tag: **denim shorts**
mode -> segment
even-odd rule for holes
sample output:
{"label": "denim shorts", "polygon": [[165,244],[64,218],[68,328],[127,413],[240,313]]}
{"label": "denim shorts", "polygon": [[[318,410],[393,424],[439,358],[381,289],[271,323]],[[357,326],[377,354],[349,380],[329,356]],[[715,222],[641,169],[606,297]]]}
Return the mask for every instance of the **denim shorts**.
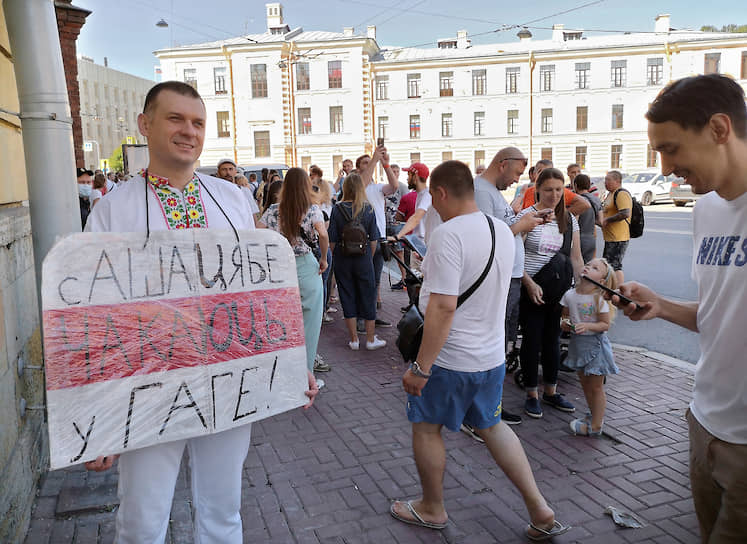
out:
{"label": "denim shorts", "polygon": [[408,420],[413,423],[423,422],[443,425],[453,431],[459,431],[462,422],[479,429],[490,428],[500,422],[502,410],[502,392],[506,366],[503,363],[493,369],[479,372],[465,372],[450,370],[434,365],[431,369],[431,376],[422,391],[420,397],[408,395],[407,410]]}

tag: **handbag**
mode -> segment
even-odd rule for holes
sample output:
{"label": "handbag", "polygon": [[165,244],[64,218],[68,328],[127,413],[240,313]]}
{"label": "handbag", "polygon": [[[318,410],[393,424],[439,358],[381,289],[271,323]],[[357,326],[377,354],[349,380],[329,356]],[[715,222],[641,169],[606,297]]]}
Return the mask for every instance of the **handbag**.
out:
{"label": "handbag", "polygon": [[568,227],[564,233],[564,240],[561,248],[532,278],[542,289],[544,303],[548,305],[557,304],[561,299],[564,293],[571,287],[574,275],[570,255],[572,236],[572,221],[569,217],[569,223]]}
{"label": "handbag", "polygon": [[303,228],[304,227],[299,226],[299,234],[303,242],[310,248],[312,253],[319,262],[321,258],[321,251],[318,242],[310,238]]}
{"label": "handbag", "polygon": [[[424,321],[424,317],[416,305],[412,304],[408,309],[400,320],[397,326],[399,333],[396,344],[405,361],[409,363],[416,359],[422,340]],[[493,263],[495,251],[495,228],[491,219],[486,215],[486,219],[489,225],[491,236],[491,253],[487,264],[481,275],[464,293],[460,294],[457,300],[457,309],[473,294],[485,279]]]}

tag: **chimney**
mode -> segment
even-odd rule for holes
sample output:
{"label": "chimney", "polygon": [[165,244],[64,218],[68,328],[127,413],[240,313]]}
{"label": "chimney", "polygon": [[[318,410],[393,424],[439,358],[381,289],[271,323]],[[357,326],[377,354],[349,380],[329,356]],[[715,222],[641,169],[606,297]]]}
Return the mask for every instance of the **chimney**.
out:
{"label": "chimney", "polygon": [[517,35],[520,39],[521,42],[530,41],[532,37],[532,36],[531,32],[527,29],[525,28],[518,32]]}
{"label": "chimney", "polygon": [[655,22],[655,33],[669,33],[670,27],[670,14],[661,14],[656,17]]}
{"label": "chimney", "polygon": [[552,31],[552,41],[559,42],[565,41],[564,40],[563,32],[564,28],[564,24],[553,24]]}
{"label": "chimney", "polygon": [[346,37],[350,37],[354,36],[354,28],[352,27],[344,27],[343,32],[344,36]]}
{"label": "chimney", "polygon": [[282,27],[284,25],[283,20],[283,9],[282,4],[278,3],[269,3],[265,4],[266,8],[266,15],[268,33],[269,31],[270,33],[272,28]]}
{"label": "chimney", "polygon": [[376,26],[374,25],[370,25],[368,26],[367,27],[367,37],[373,40],[376,40]]}
{"label": "chimney", "polygon": [[468,39],[468,35],[467,30],[457,30],[457,49],[466,49],[471,45],[471,41]]}

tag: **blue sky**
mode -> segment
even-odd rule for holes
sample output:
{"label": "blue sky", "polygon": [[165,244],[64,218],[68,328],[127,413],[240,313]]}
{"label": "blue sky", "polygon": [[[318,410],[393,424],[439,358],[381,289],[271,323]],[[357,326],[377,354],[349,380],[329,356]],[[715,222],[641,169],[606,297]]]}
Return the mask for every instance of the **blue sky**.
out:
{"label": "blue sky", "polygon": [[[286,23],[292,28],[300,25],[306,30],[342,31],[343,27],[354,26],[357,33],[365,33],[366,25],[376,24],[378,45],[408,46],[430,44],[434,46],[437,39],[453,36],[462,28],[468,31],[474,43],[490,43],[516,40],[517,28],[496,32],[503,27],[528,23],[532,33],[539,39],[548,37],[553,23],[563,23],[567,27],[585,28],[587,35],[596,34],[589,29],[624,31],[653,31],[656,14],[670,13],[672,28],[698,28],[702,25],[747,24],[747,11],[742,0],[690,3],[686,6],[681,0],[527,0],[519,3],[482,0],[346,0],[284,0],[283,5]],[[216,40],[265,30],[264,0],[73,0],[74,4],[92,11],[78,39],[78,54],[92,57],[100,65],[107,56],[110,67],[129,73],[152,79],[157,60],[151,52],[171,44],[182,45]],[[161,17],[170,23],[169,29],[158,28],[154,25]]]}

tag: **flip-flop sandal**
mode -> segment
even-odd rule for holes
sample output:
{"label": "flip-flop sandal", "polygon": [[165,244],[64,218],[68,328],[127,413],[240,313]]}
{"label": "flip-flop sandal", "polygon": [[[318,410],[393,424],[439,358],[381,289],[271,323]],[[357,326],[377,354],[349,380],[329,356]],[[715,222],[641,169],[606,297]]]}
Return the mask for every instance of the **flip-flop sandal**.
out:
{"label": "flip-flop sandal", "polygon": [[[548,530],[542,529],[530,523],[527,528],[527,532],[526,534],[529,539],[533,541],[542,541],[547,540],[565,533],[573,527],[569,526],[566,526],[555,519],[552,529]],[[540,533],[537,537],[529,533],[530,529]]]}
{"label": "flip-flop sandal", "polygon": [[[402,522],[418,526],[439,530],[445,529],[449,521],[442,523],[429,522],[423,519],[413,507],[412,505],[412,501],[395,501],[390,508],[390,514],[396,519]],[[410,519],[403,517],[395,511],[394,506],[399,502],[407,506],[409,512],[413,517],[415,519]]]}

